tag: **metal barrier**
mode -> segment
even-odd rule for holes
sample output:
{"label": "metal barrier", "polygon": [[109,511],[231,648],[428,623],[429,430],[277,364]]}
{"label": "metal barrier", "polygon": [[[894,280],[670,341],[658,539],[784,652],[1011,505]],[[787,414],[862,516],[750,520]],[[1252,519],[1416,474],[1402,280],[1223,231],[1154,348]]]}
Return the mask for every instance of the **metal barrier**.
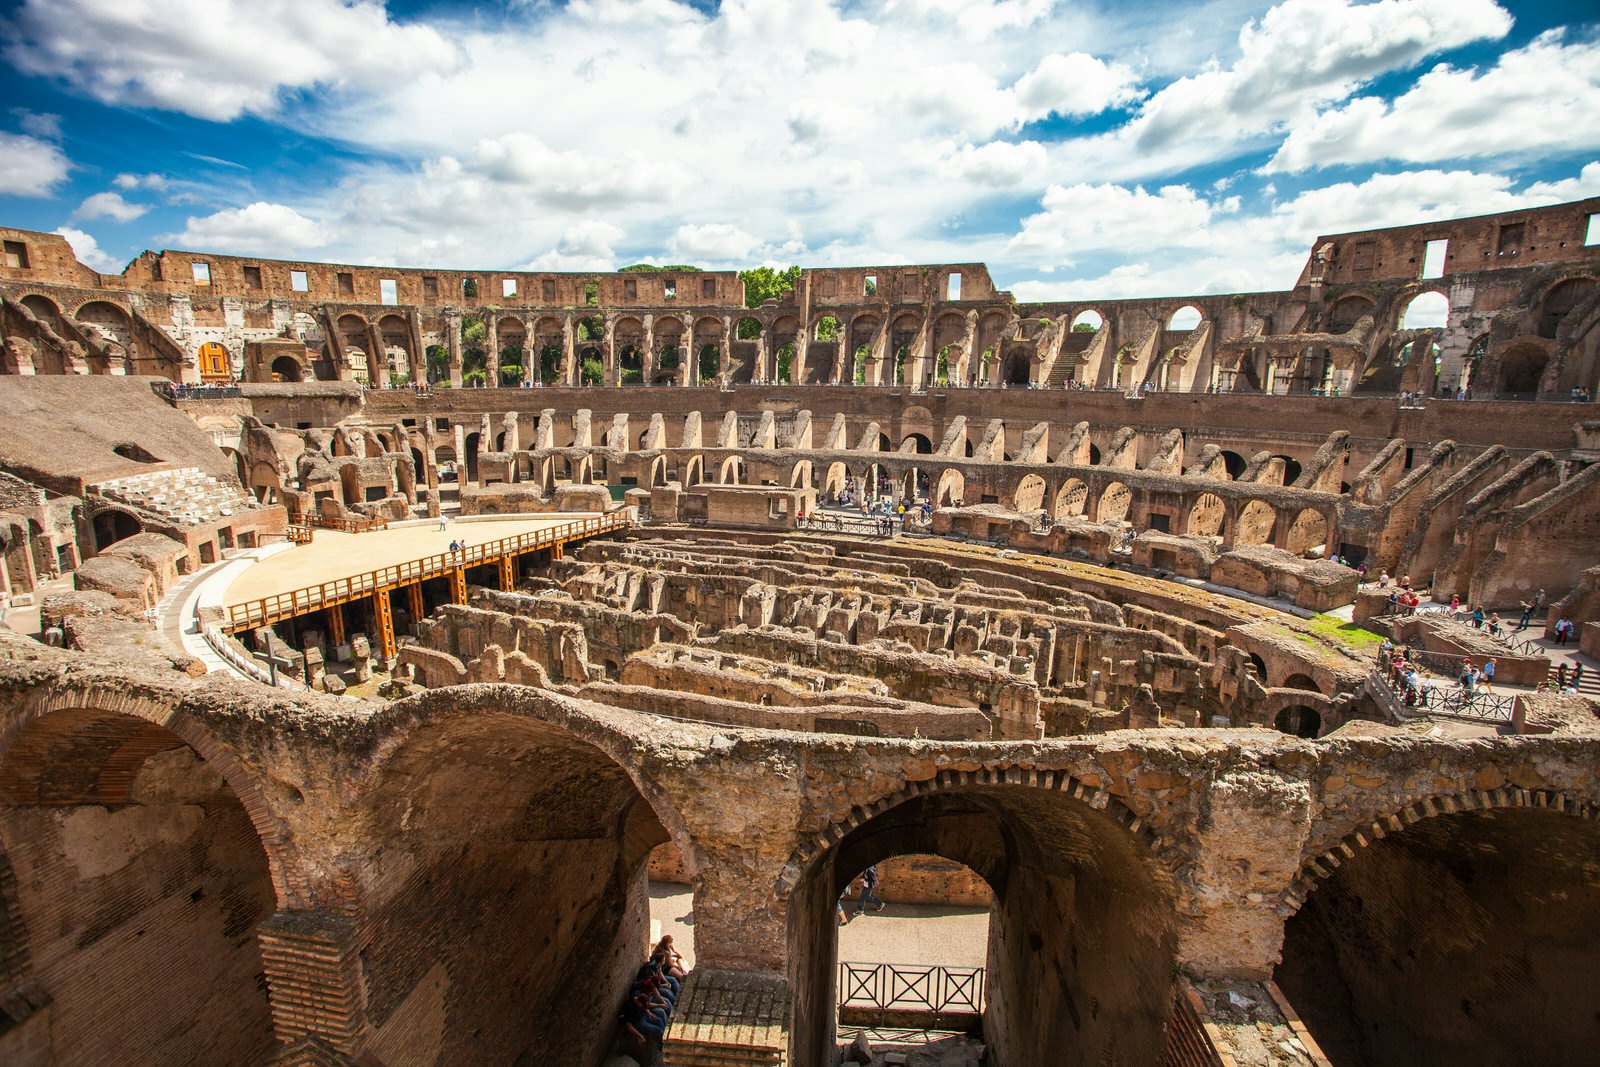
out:
{"label": "metal barrier", "polygon": [[982,1014],[985,988],[985,969],[980,967],[913,966],[880,963],[855,963],[841,961],[839,965],[839,1006],[910,1012]]}
{"label": "metal barrier", "polygon": [[227,633],[257,627],[372,595],[381,590],[401,587],[539,549],[628,527],[633,523],[626,508],[609,513],[505,538],[453,552],[447,552],[227,607]]}
{"label": "metal barrier", "polygon": [[1413,691],[1400,680],[1391,681],[1387,671],[1377,667],[1372,674],[1372,680],[1393,695],[1395,702],[1392,707],[1403,717],[1425,714],[1443,715],[1485,722],[1512,724],[1515,720],[1516,695],[1478,692],[1468,693],[1457,686],[1421,684]]}

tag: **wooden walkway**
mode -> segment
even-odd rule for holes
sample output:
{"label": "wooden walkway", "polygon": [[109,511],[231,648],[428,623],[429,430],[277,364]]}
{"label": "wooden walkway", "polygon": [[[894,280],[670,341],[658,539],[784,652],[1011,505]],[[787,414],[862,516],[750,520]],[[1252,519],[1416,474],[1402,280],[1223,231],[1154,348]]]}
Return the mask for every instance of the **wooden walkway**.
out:
{"label": "wooden walkway", "polygon": [[609,513],[435,555],[228,606],[224,630],[231,634],[272,624],[320,610],[330,609],[330,627],[335,644],[344,642],[342,604],[371,597],[377,622],[378,652],[386,658],[393,656],[395,645],[389,592],[406,588],[415,610],[421,599],[421,583],[438,577],[449,580],[452,603],[465,603],[465,573],[469,568],[493,564],[498,568],[501,588],[509,591],[515,583],[517,557],[533,551],[549,550],[554,558],[560,558],[566,545],[632,526],[629,510],[619,509]]}

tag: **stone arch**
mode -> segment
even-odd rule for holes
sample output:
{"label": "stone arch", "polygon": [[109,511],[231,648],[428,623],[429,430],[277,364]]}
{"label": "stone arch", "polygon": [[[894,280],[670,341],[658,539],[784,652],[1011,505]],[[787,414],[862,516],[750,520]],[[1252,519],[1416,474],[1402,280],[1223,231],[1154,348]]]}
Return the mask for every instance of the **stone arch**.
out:
{"label": "stone arch", "polygon": [[1501,358],[1498,391],[1513,394],[1537,394],[1550,356],[1545,349],[1535,344],[1524,343],[1512,346]]}
{"label": "stone arch", "polygon": [[1191,535],[1209,537],[1223,537],[1226,525],[1226,504],[1217,494],[1207,492],[1199,495],[1187,513],[1184,532]]}
{"label": "stone arch", "polygon": [[1331,527],[1328,518],[1319,508],[1305,508],[1300,510],[1291,523],[1285,535],[1285,550],[1295,555],[1302,555],[1315,549],[1324,547],[1328,542]]}
{"label": "stone arch", "polygon": [[[908,852],[945,856],[969,867],[994,890],[985,1035],[1004,1063],[1101,1062],[1113,1046],[1131,1062],[1159,1062],[1171,989],[1161,981],[1130,997],[1123,966],[1169,968],[1176,952],[1175,866],[1146,822],[1109,794],[1074,778],[1071,772],[1012,766],[963,771],[945,770],[850,811],[826,828],[800,840],[773,887],[788,916],[789,982],[794,993],[791,1062],[818,1063],[833,1034],[835,902],[845,881],[865,865]],[[1075,922],[1046,921],[1037,911],[1044,898],[1071,899]],[[1077,939],[1087,934],[1100,951],[1079,955]],[[1098,1004],[1093,1020],[1066,1001]],[[1064,984],[1043,979],[1071,972]]]}
{"label": "stone arch", "polygon": [[849,471],[843,462],[835,461],[829,465],[823,487],[823,492],[833,497],[844,490],[849,484]]}
{"label": "stone arch", "polygon": [[1046,481],[1038,474],[1028,474],[1019,481],[1013,493],[1013,508],[1018,511],[1034,511],[1042,508],[1046,492]]}
{"label": "stone arch", "polygon": [[[50,1027],[38,1035],[55,1062],[259,1062],[273,1051],[276,1040],[255,929],[278,909],[303,900],[304,882],[290,876],[281,824],[237,753],[175,703],[127,691],[70,683],[61,689],[18,693],[7,709],[0,738],[0,859],[15,869],[15,904],[28,957],[5,962],[19,965],[50,994]],[[158,1026],[134,1024],[145,1017],[162,1020]],[[107,1016],[127,1022],[104,1026]],[[158,973],[159,982],[138,980]]]}
{"label": "stone arch", "polygon": [[1087,308],[1080,311],[1072,318],[1070,326],[1072,330],[1077,331],[1080,326],[1086,325],[1093,329],[1080,332],[1097,332],[1104,327],[1105,321],[1104,314],[1093,308]]}
{"label": "stone arch", "polygon": [[[1380,1067],[1423,1061],[1482,1066],[1509,1062],[1581,1063],[1592,1057],[1594,1027],[1592,982],[1572,982],[1573,973],[1593,973],[1600,948],[1591,920],[1600,909],[1600,887],[1593,878],[1592,858],[1600,849],[1600,812],[1593,800],[1556,790],[1506,787],[1419,797],[1400,809],[1369,816],[1334,846],[1307,860],[1279,903],[1287,918],[1281,962],[1275,976],[1332,1062],[1362,1061]],[[1504,780],[1502,769],[1491,764],[1468,773]],[[1425,911],[1449,921],[1416,921]],[[1381,1045],[1369,1038],[1381,1030]]]}
{"label": "stone arch", "polygon": [[1595,293],[1598,283],[1591,277],[1571,277],[1558,282],[1550,287],[1540,302],[1540,310],[1536,331],[1538,336],[1548,339],[1555,339],[1562,322],[1576,307]]}
{"label": "stone arch", "polygon": [[699,484],[704,481],[704,458],[699,455],[693,455],[686,465],[683,485],[687,487]]}
{"label": "stone arch", "polygon": [[[372,861],[376,877],[363,907],[374,931],[364,957],[369,1014],[395,1010],[435,965],[451,980],[453,995],[436,1006],[442,1017],[436,1053],[440,1062],[598,1063],[615,1028],[617,990],[627,988],[649,930],[645,867],[651,849],[672,840],[693,872],[702,864],[701,855],[667,789],[641,772],[628,740],[560,696],[520,686],[490,683],[468,696],[458,689],[430,693],[389,705],[375,714],[367,734],[374,756],[361,769],[363,813],[377,826],[405,826]],[[435,958],[416,963],[398,949],[413,944],[417,921],[431,927]]]}
{"label": "stone arch", "polygon": [[1220,454],[1223,460],[1226,471],[1230,480],[1236,480],[1248,469],[1248,462],[1239,452],[1231,450],[1223,450]]}
{"label": "stone arch", "polygon": [[131,512],[118,507],[103,507],[96,510],[92,521],[96,552],[101,552],[116,543],[143,532],[143,522]]}
{"label": "stone arch", "polygon": [[288,354],[277,358],[271,364],[270,371],[276,381],[285,382],[300,382],[304,380],[304,368],[300,361]]}
{"label": "stone arch", "polygon": [[960,506],[964,501],[965,478],[963,472],[954,468],[948,468],[940,474],[935,495],[935,505],[941,507]]}
{"label": "stone arch", "polygon": [[1283,680],[1277,687],[1302,690],[1321,694],[1321,689],[1311,677],[1304,673],[1295,673]]}
{"label": "stone arch", "polygon": [[1352,329],[1363,317],[1374,314],[1374,304],[1369,298],[1355,293],[1339,299],[1328,313],[1327,332],[1337,334],[1345,333]]}
{"label": "stone arch", "polygon": [[799,460],[791,468],[788,485],[792,488],[810,489],[812,485],[813,473],[813,465],[811,460]]}
{"label": "stone arch", "polygon": [[1057,520],[1070,517],[1081,517],[1085,515],[1089,492],[1087,484],[1078,478],[1068,478],[1062,484],[1056,495],[1054,503],[1053,518]]}
{"label": "stone arch", "polygon": [[1271,504],[1259,499],[1253,499],[1243,503],[1234,526],[1233,544],[1241,545],[1272,544],[1277,521],[1277,513]]}
{"label": "stone arch", "polygon": [[1132,508],[1132,491],[1126,484],[1119,481],[1112,481],[1103,488],[1096,503],[1096,522],[1122,522],[1127,520]]}
{"label": "stone arch", "polygon": [[1199,327],[1204,320],[1204,314],[1200,308],[1192,304],[1185,304],[1174,311],[1166,320],[1165,328],[1166,332],[1191,332]]}
{"label": "stone arch", "polygon": [[930,439],[922,433],[912,433],[906,435],[901,442],[900,451],[906,451],[907,444],[911,444],[915,454],[926,455],[933,453],[934,447]]}
{"label": "stone arch", "polygon": [[1402,330],[1429,329],[1443,329],[1448,325],[1449,303],[1447,295],[1440,290],[1425,290],[1415,294],[1402,305],[1395,328]]}
{"label": "stone arch", "polygon": [[1274,719],[1274,728],[1283,733],[1302,738],[1313,739],[1319,736],[1323,725],[1322,716],[1317,710],[1305,704],[1293,704],[1280,709]]}
{"label": "stone arch", "polygon": [[718,481],[722,484],[736,485],[742,483],[744,471],[744,465],[742,459],[737,455],[725,457],[720,467]]}

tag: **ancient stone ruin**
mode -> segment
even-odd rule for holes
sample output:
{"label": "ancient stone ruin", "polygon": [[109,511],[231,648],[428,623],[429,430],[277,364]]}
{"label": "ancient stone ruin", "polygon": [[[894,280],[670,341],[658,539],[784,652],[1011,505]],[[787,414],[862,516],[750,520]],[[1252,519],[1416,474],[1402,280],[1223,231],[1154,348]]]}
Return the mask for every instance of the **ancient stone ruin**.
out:
{"label": "ancient stone ruin", "polygon": [[[1580,1064],[1600,1040],[1600,722],[1594,673],[1569,674],[1600,650],[1600,315],[1600,248],[1582,243],[1596,200],[1482,218],[1317,239],[1290,292],[1021,306],[977,264],[807,270],[781,299],[748,309],[737,273],[559,274],[401,270],[150,251],[117,277],[88,270],[56,236],[8,229],[0,284],[0,592],[0,1059],[7,1063],[535,1064],[833,1064],[841,1053],[837,900],[858,871],[882,862],[913,900],[989,907],[984,999],[970,1014],[990,1064]],[[651,877],[692,886],[694,955],[664,1043],[633,1043],[618,1019],[651,937]],[[1413,301],[1447,296],[1444,326],[1407,325]],[[1443,277],[1420,278],[1424,246],[1448,241]],[[1494,659],[1497,684],[1469,689],[1455,674]]]}

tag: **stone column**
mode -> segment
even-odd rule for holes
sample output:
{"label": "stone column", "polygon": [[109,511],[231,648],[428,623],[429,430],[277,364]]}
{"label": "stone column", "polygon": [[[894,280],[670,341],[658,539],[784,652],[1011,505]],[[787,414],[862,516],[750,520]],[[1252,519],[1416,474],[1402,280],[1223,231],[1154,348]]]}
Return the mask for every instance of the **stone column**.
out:
{"label": "stone column", "polygon": [[450,311],[445,314],[444,319],[449,368],[449,379],[453,387],[458,388],[462,387],[462,364],[461,331],[462,317],[458,311]]}
{"label": "stone column", "polygon": [[643,319],[645,333],[644,338],[644,351],[641,358],[641,384],[648,384],[652,381],[658,361],[655,346],[653,326],[653,316],[646,314]]}
{"label": "stone column", "polygon": [[568,315],[563,320],[563,333],[562,337],[564,369],[559,380],[566,385],[571,386],[578,384],[580,372],[575,350],[575,341],[576,327],[572,316]]}
{"label": "stone column", "polygon": [[499,386],[499,345],[496,313],[485,312],[486,338],[487,351],[485,361],[485,385],[492,388]]}

